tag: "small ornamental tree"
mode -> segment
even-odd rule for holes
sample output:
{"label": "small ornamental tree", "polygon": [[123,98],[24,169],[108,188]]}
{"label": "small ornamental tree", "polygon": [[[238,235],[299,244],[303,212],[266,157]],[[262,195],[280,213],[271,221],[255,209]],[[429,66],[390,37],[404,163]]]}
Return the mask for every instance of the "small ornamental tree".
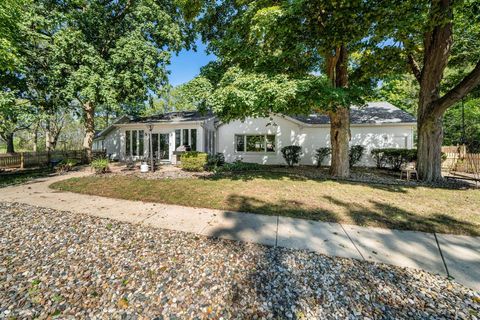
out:
{"label": "small ornamental tree", "polygon": [[286,146],[282,148],[281,147],[281,152],[286,162],[289,167],[293,167],[294,165],[299,163],[301,154],[302,148],[301,146],[297,146],[291,145],[293,146]]}

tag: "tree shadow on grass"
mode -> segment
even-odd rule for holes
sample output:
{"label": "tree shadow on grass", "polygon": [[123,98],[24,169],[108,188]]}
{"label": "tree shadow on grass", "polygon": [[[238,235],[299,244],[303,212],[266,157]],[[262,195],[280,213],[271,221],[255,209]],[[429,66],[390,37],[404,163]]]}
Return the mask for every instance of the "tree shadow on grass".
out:
{"label": "tree shadow on grass", "polygon": [[337,214],[329,210],[319,208],[318,210],[307,209],[305,202],[294,200],[282,200],[275,202],[268,202],[255,197],[246,196],[235,194],[231,194],[226,200],[228,207],[240,212],[248,212],[269,215],[274,215],[324,221],[327,222],[340,222],[339,218]]}
{"label": "tree shadow on grass", "polygon": [[344,208],[356,224],[362,226],[377,226],[390,229],[407,230],[411,230],[428,232],[464,234],[468,235],[479,236],[480,234],[479,226],[466,221],[459,220],[447,215],[438,213],[424,216],[413,213],[401,208],[373,200],[369,200],[373,207],[368,207],[355,203],[346,202],[326,195],[325,199],[336,205]]}

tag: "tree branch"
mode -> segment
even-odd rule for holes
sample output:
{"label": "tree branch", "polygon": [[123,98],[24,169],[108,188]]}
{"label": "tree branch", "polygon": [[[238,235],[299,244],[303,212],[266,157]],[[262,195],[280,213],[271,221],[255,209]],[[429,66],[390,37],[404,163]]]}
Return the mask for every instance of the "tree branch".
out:
{"label": "tree branch", "polygon": [[434,102],[433,111],[442,113],[446,111],[446,109],[463,98],[464,97],[477,86],[480,85],[480,59],[474,68],[464,79],[448,92],[440,98]]}
{"label": "tree branch", "polygon": [[421,82],[421,70],[418,64],[413,55],[414,54],[409,53],[408,56],[408,62],[412,70],[413,75],[414,75],[418,82]]}

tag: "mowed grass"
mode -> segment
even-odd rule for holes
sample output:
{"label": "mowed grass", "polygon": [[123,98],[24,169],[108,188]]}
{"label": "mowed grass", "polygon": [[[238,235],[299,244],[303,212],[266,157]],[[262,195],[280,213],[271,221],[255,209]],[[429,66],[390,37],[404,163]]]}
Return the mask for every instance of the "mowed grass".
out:
{"label": "mowed grass", "polygon": [[456,190],[440,188],[395,186],[348,182],[344,181],[316,180],[283,174],[267,173],[246,173],[229,177],[221,177],[202,179],[145,180],[140,178],[120,176],[108,177],[92,177],[74,178],[54,183],[51,187],[59,190],[124,199],[173,204],[179,205],[294,217],[324,221],[407,230],[472,235],[480,236],[480,189]]}

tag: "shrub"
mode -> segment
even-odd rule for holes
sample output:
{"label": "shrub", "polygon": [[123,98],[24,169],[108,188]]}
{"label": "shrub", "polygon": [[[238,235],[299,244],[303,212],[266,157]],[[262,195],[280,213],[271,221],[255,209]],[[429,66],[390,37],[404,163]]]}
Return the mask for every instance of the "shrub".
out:
{"label": "shrub", "polygon": [[291,145],[293,146],[286,146],[281,149],[281,152],[283,156],[289,167],[291,167],[296,164],[299,163],[301,152],[302,149],[301,146],[297,146]]}
{"label": "shrub", "polygon": [[181,168],[186,171],[192,171],[199,172],[204,170],[206,166],[207,162],[207,153],[205,153],[194,151],[190,151],[183,153],[181,156]]}
{"label": "shrub", "polygon": [[317,167],[320,167],[323,162],[331,153],[331,148],[327,147],[323,147],[316,150],[315,158],[317,162]]}
{"label": "shrub", "polygon": [[219,167],[223,166],[225,163],[225,158],[223,153],[218,153],[214,155],[209,154],[207,158],[207,162],[206,167],[207,170],[214,170]]}
{"label": "shrub", "polygon": [[67,172],[69,171],[79,163],[77,160],[73,159],[64,159],[57,165],[56,170],[60,172]]}
{"label": "shrub", "polygon": [[351,147],[350,146],[349,155],[349,161],[350,167],[352,167],[360,161],[363,155],[365,149],[366,148],[360,145],[356,145]]}
{"label": "shrub", "polygon": [[99,159],[94,159],[90,164],[91,168],[98,174],[102,174],[108,172],[109,170],[109,160],[106,158],[97,158]]}
{"label": "shrub", "polygon": [[218,173],[219,172],[234,172],[251,171],[255,171],[260,170],[264,167],[263,166],[257,163],[253,163],[245,162],[238,160],[232,163],[226,163],[222,166],[217,168]]}
{"label": "shrub", "polygon": [[417,157],[417,149],[409,149],[387,148],[383,149],[372,149],[371,153],[375,160],[378,168],[382,168],[388,166],[394,170],[400,170],[403,165],[410,162],[416,161]]}

